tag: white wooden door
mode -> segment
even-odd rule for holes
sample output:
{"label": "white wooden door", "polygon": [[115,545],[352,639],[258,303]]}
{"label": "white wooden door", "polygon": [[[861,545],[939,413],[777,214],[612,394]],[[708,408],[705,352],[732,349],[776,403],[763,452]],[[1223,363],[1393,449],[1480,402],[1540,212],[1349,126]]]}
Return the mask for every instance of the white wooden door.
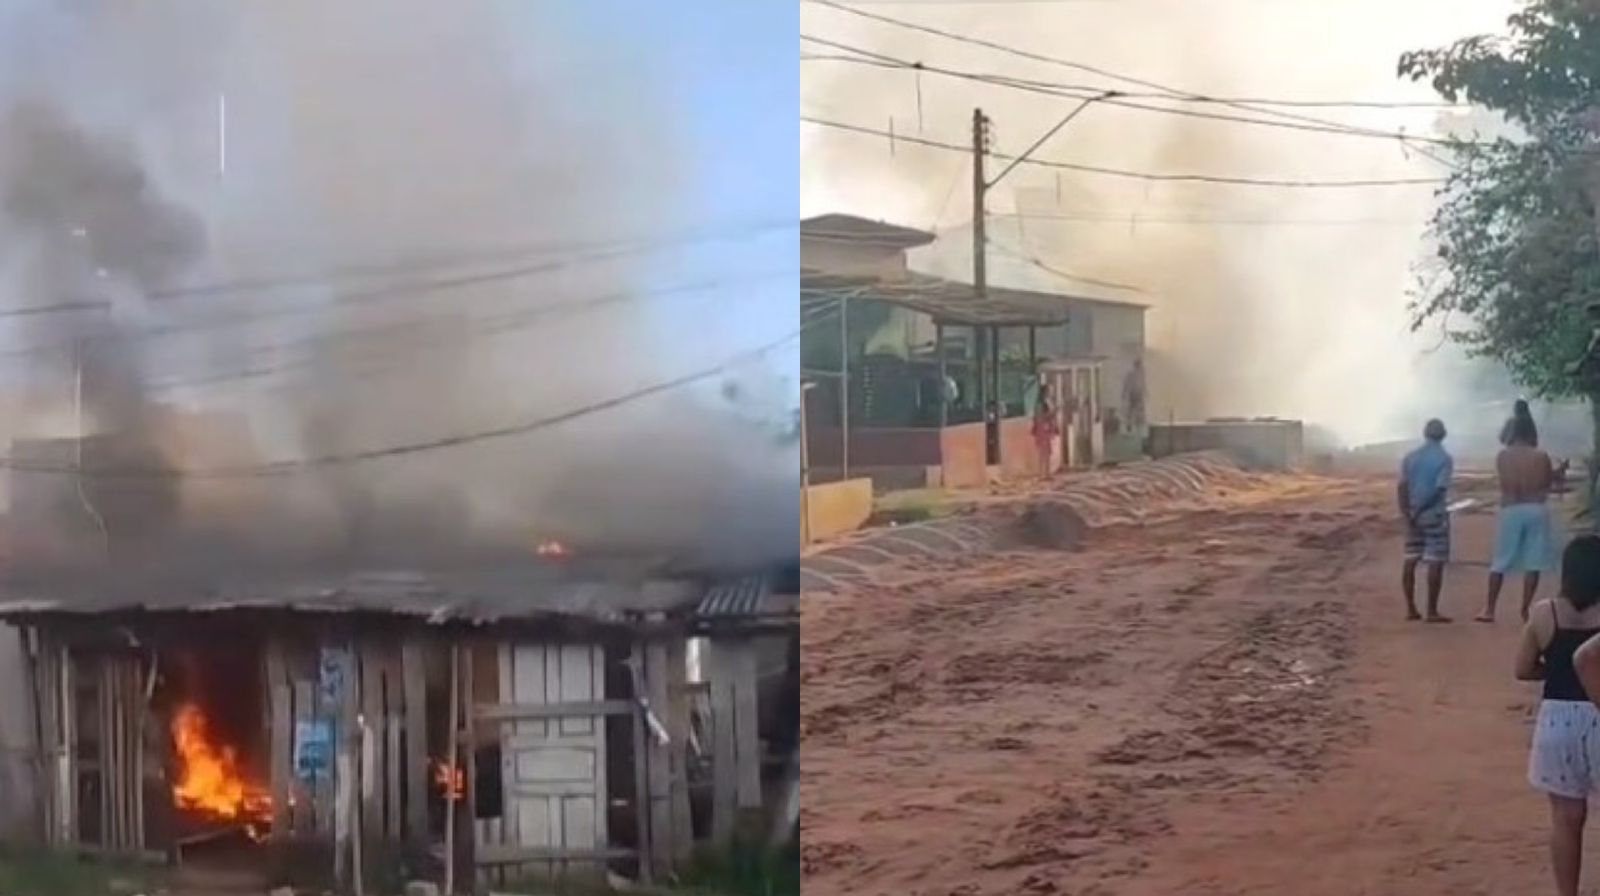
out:
{"label": "white wooden door", "polygon": [[[597,716],[564,716],[557,718],[518,719],[503,726],[502,771],[507,845],[529,849],[579,852],[604,849],[607,844],[605,742],[603,719]],[[521,706],[604,701],[604,650],[595,644],[509,644],[501,649],[500,678],[502,700]],[[555,861],[527,866],[527,871],[546,869],[553,873],[565,872],[571,863]]]}

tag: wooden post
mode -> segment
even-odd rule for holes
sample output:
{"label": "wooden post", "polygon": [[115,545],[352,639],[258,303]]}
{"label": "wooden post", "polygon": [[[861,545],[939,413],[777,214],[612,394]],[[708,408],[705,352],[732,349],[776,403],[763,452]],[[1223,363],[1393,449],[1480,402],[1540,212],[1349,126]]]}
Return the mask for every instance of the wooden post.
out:
{"label": "wooden post", "polygon": [[[651,833],[650,854],[658,872],[664,874],[671,871],[674,839],[672,801],[672,745],[670,741],[664,744],[655,736],[649,737],[647,749],[649,780],[650,829]],[[651,642],[645,645],[645,681],[649,712],[665,728],[669,694],[668,650],[664,643]]]}
{"label": "wooden post", "polygon": [[456,816],[458,864],[466,869],[473,886],[477,886],[478,870],[477,856],[476,815],[478,787],[477,772],[477,759],[478,732],[474,714],[477,698],[475,675],[477,644],[469,637],[458,647],[460,659],[459,719],[452,718],[452,728],[458,730],[461,744],[456,762],[465,767],[467,786],[466,799],[459,805]]}
{"label": "wooden post", "polygon": [[335,727],[338,743],[333,821],[336,847],[336,875],[342,887],[349,881],[353,839],[359,836],[359,830],[353,827],[360,798],[355,750],[358,737],[357,712],[357,683],[355,673],[355,646],[347,642],[338,658],[339,677],[342,690],[338,697]]}
{"label": "wooden post", "polygon": [[[449,721],[447,748],[447,765],[452,775],[459,766],[459,751],[461,663],[460,646],[452,641],[450,648],[450,685],[448,705]],[[446,807],[446,835],[444,885],[444,896],[452,896],[455,892],[457,800],[450,798],[451,794],[447,790]]]}
{"label": "wooden post", "polygon": [[100,844],[102,848],[113,849],[116,835],[115,826],[117,820],[113,805],[118,794],[114,786],[116,761],[115,722],[112,712],[113,697],[111,661],[102,655],[94,665],[98,723],[98,774],[100,789],[98,804]]}
{"label": "wooden post", "polygon": [[23,646],[25,681],[31,704],[34,742],[33,761],[36,785],[35,814],[38,833],[46,845],[51,842],[51,818],[49,788],[44,785],[49,778],[47,758],[50,744],[45,721],[46,700],[41,688],[41,655],[38,628],[29,626],[20,630],[20,639]]}
{"label": "wooden post", "polygon": [[359,656],[360,716],[362,720],[361,789],[361,812],[362,824],[359,834],[371,845],[382,841],[384,833],[383,783],[386,777],[379,745],[382,739],[384,710],[382,678],[382,658],[379,647],[369,641],[361,646]]}
{"label": "wooden post", "polygon": [[265,655],[266,692],[269,700],[269,759],[273,836],[274,840],[286,839],[291,830],[290,823],[289,804],[294,772],[293,765],[292,696],[286,672],[282,644],[275,638],[271,638],[266,646]]}
{"label": "wooden post", "polygon": [[58,765],[58,805],[63,808],[59,820],[61,827],[61,844],[68,845],[75,843],[79,835],[76,769],[77,726],[75,722],[76,696],[74,689],[74,677],[71,650],[63,646],[59,650],[59,722],[62,739]]}
{"label": "wooden post", "polygon": [[691,724],[687,672],[687,640],[682,637],[674,637],[667,650],[668,668],[668,705],[663,709],[664,721],[670,737],[671,781],[672,854],[674,861],[686,863],[692,858],[694,843],[688,772],[688,743]]}
{"label": "wooden post", "polygon": [[762,803],[761,778],[762,759],[758,731],[758,672],[754,645],[749,638],[740,638],[732,643],[732,668],[731,682],[734,696],[736,753],[737,757],[737,802],[740,809],[759,809]]}
{"label": "wooden post", "polygon": [[713,748],[712,842],[720,849],[731,844],[735,831],[737,811],[737,743],[735,731],[735,703],[731,679],[731,666],[724,643],[720,639],[711,641],[707,654],[712,711]]}
{"label": "wooden post", "polygon": [[420,638],[412,637],[404,642],[401,655],[404,696],[404,718],[405,724],[407,836],[418,846],[425,846],[428,839],[428,796],[427,716],[426,711],[426,652]]}
{"label": "wooden post", "polygon": [[383,764],[386,774],[383,784],[385,788],[384,802],[385,806],[384,827],[390,855],[402,842],[403,820],[404,813],[401,792],[405,768],[402,760],[403,684],[402,655],[391,643],[384,650],[383,682],[384,690],[384,757]]}
{"label": "wooden post", "polygon": [[654,873],[650,846],[654,838],[650,825],[651,817],[648,763],[649,753],[649,735],[643,700],[647,699],[644,671],[645,657],[642,643],[636,640],[631,647],[629,666],[635,710],[632,716],[635,814],[636,820],[639,876],[646,887],[654,884]]}
{"label": "wooden post", "polygon": [[366,829],[368,825],[366,792],[370,791],[369,764],[372,744],[370,736],[371,722],[365,715],[358,715],[357,726],[356,773],[353,777],[362,792],[361,798],[350,799],[350,807],[355,817],[351,820],[353,858],[352,863],[355,896],[365,896],[364,846]]}

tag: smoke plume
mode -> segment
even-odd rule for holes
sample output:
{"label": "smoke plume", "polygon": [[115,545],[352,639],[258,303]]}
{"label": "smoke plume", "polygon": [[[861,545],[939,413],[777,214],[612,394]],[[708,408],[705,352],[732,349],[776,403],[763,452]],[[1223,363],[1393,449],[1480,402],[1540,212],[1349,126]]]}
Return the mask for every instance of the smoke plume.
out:
{"label": "smoke plume", "polygon": [[[1321,189],[1146,181],[1023,166],[990,194],[990,278],[996,283],[1146,303],[1151,417],[1288,415],[1326,426],[1349,443],[1416,435],[1424,418],[1481,401],[1459,380],[1430,375],[1438,332],[1410,333],[1406,308],[1434,201],[1431,187]],[[1384,9],[1383,24],[1342,4],[1272,4],[1235,0],[1195,4],[1131,2],[1019,5],[1002,16],[989,7],[929,4],[871,10],[1213,97],[1404,102],[1437,100],[1424,86],[1399,82],[1393,74],[1399,53],[1501,28],[1509,2],[1424,3]],[[1397,141],[1325,133],[1306,117],[1384,132],[1433,133],[1438,108],[1276,108],[1277,113],[1150,98],[1151,88],[886,25],[831,9],[808,9],[802,32],[884,54],[954,69],[1130,92],[1129,101],[1176,111],[1162,113],[1101,104],[1087,110],[1038,151],[1038,157],[1133,171],[1312,181],[1443,177],[1443,166]],[[913,265],[944,276],[970,278],[970,169],[961,154],[807,127],[801,197],[806,214],[843,210],[943,232],[945,238],[913,258]],[[937,76],[819,60],[803,63],[803,108],[813,116],[967,145],[972,109],[981,106],[994,122],[997,149],[1015,154],[1029,146],[1079,102]],[[1050,271],[1141,289],[1122,292]],[[1278,128],[1217,118],[1272,119]],[[838,51],[807,44],[804,51],[836,55]]]}
{"label": "smoke plume", "polygon": [[144,526],[142,562],[180,566],[240,561],[402,565],[463,563],[528,553],[543,539],[570,541],[580,553],[651,555],[700,566],[748,566],[793,553],[797,444],[785,427],[794,399],[771,386],[772,358],[745,359],[716,377],[545,427],[520,427],[624,396],[711,366],[783,335],[782,236],[705,200],[707,172],[697,167],[687,98],[668,91],[671,57],[600,27],[606,11],[541,5],[403,3],[142,5],[0,1],[8,60],[0,64],[0,268],[9,309],[81,302],[100,310],[14,316],[6,378],[18,400],[12,439],[99,434],[84,465],[209,473],[109,485],[95,478],[83,497],[91,517],[120,501],[136,512],[100,525],[129,528],[142,510],[170,506],[170,526]]}

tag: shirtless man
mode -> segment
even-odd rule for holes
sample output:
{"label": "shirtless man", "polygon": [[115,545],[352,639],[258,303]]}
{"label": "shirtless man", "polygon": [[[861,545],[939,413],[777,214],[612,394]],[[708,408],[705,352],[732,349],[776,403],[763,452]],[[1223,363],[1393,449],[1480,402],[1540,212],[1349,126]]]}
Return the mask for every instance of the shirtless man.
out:
{"label": "shirtless man", "polygon": [[1505,576],[1513,571],[1523,573],[1521,616],[1526,621],[1542,575],[1555,567],[1555,549],[1552,536],[1552,520],[1547,500],[1556,478],[1556,469],[1547,453],[1537,447],[1537,436],[1530,417],[1516,416],[1510,421],[1509,444],[1499,452],[1496,465],[1500,491],[1500,504],[1493,560],[1491,564],[1485,610],[1477,619],[1482,622],[1493,622]]}

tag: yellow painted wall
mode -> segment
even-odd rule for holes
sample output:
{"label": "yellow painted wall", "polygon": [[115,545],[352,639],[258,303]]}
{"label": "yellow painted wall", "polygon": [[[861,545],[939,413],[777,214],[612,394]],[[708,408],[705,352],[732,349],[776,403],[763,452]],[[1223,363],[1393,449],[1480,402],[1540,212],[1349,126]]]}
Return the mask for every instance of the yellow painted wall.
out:
{"label": "yellow painted wall", "polygon": [[806,518],[802,522],[802,538],[808,542],[831,537],[856,530],[870,517],[873,507],[872,481],[866,477],[839,482],[814,485],[807,488],[803,507]]}

